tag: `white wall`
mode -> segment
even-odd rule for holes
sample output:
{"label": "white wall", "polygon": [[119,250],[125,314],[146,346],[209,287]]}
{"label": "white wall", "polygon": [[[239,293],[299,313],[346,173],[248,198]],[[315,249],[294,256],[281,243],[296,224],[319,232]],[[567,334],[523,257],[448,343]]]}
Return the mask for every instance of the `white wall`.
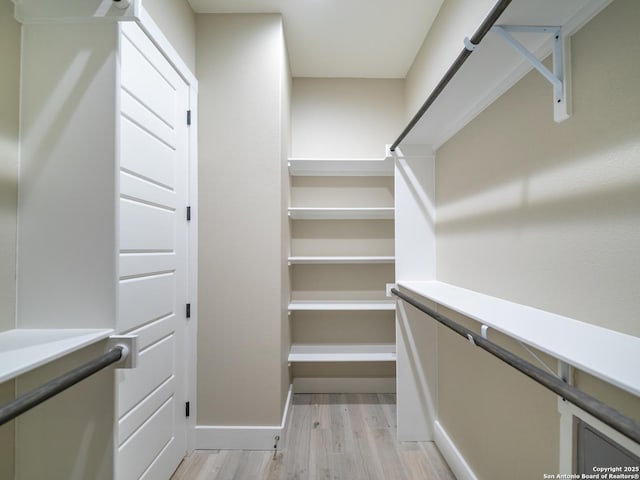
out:
{"label": "white wall", "polygon": [[195,72],[196,67],[195,34],[195,15],[187,0],[143,0],[142,4],[182,59],[192,72]]}
{"label": "white wall", "polygon": [[[561,124],[553,123],[550,85],[538,73],[533,71],[436,152],[437,245],[437,279],[640,337],[638,283],[640,268],[640,135],[640,97],[637,91],[640,66],[629,58],[640,58],[640,6],[636,1],[616,0],[574,36],[572,42],[574,116]],[[479,478],[542,478],[543,473],[557,472],[559,428],[556,397],[451,333],[441,330],[438,335],[438,380],[439,420]],[[640,400],[578,373],[575,384],[635,418],[639,418]],[[517,346],[497,336],[493,337],[526,358],[527,354]],[[477,328],[473,323],[445,310],[446,314]],[[491,431],[491,443],[485,440]]]}
{"label": "white wall", "polygon": [[286,71],[282,21],[280,15],[197,15],[197,76],[199,80],[199,316],[198,339],[198,425],[280,425],[283,411],[284,360],[286,315],[284,266],[283,224],[286,220],[286,206],[283,202],[283,172],[287,167],[282,137],[286,128]]}

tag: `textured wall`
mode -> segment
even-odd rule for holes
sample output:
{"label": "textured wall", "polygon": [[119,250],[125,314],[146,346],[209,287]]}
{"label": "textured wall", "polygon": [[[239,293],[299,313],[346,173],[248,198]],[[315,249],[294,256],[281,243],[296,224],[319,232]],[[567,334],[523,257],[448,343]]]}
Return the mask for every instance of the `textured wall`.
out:
{"label": "textured wall", "polygon": [[333,79],[295,78],[293,82],[292,99],[292,156],[304,158],[384,158],[386,144],[392,143],[402,130],[404,118],[403,102],[404,84],[403,80]]}
{"label": "textured wall", "polygon": [[287,167],[283,144],[286,83],[283,65],[286,61],[281,17],[277,15],[197,15],[197,76],[199,81],[199,300],[198,355],[198,425],[280,425],[282,412],[284,348],[286,319],[286,302],[282,290],[286,282],[282,268],[286,264],[282,222],[286,222],[286,206],[283,202],[283,172]]}
{"label": "textured wall", "polygon": [[[0,1],[0,62],[3,66],[0,70],[0,331],[11,329],[15,327],[15,295],[16,251],[18,168],[19,94],[20,50],[20,27],[13,17],[13,3]],[[0,478],[13,478],[14,448],[14,422],[0,427]],[[0,405],[12,400],[14,393],[14,382],[0,383]]]}
{"label": "textured wall", "polygon": [[[553,122],[551,86],[536,71],[529,74],[441,148],[437,153],[436,176],[437,202],[437,279],[637,336],[640,335],[638,281],[640,277],[640,97],[637,92],[640,65],[629,58],[640,58],[640,4],[631,1],[617,0],[572,37],[574,115],[560,125]],[[555,472],[558,465],[558,416],[555,396],[446,331],[439,332],[439,419],[479,478],[541,478],[544,472]],[[576,384],[633,416],[640,412],[640,401],[579,373]],[[511,345],[526,358],[527,353]],[[491,442],[486,441],[487,432],[491,432]]]}

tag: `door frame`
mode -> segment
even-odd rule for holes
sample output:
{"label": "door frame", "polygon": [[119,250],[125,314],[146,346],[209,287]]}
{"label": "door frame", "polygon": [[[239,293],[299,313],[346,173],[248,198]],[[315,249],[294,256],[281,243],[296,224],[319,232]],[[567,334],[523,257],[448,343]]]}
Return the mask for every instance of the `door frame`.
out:
{"label": "door frame", "polygon": [[188,147],[188,172],[187,201],[191,209],[190,221],[188,222],[187,257],[188,270],[187,275],[187,300],[190,305],[190,316],[185,327],[183,351],[185,356],[183,364],[185,369],[184,376],[184,385],[185,401],[189,402],[189,416],[186,423],[186,456],[195,450],[195,438],[197,411],[197,378],[196,374],[197,360],[198,284],[198,105],[198,83],[196,77],[146,10],[142,5],[135,21],[169,62],[189,87],[189,108],[191,112],[190,119]]}

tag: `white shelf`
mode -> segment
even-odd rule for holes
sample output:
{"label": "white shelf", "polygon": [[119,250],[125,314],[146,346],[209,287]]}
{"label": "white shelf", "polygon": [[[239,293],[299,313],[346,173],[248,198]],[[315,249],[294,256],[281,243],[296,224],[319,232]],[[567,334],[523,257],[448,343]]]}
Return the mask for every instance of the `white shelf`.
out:
{"label": "white shelf", "polygon": [[[489,32],[427,112],[403,141],[399,148],[404,144],[431,145],[434,149],[438,148],[531,70],[531,65],[495,33]],[[529,0],[514,0],[498,20],[495,25],[529,25],[562,26],[565,35],[572,35],[608,4],[610,0],[540,0],[533,2]],[[544,35],[528,33],[512,34],[540,60],[552,51],[552,35]],[[548,111],[549,118],[553,118],[554,112],[552,88],[549,84]],[[464,39],[460,37],[459,44],[462,49]],[[467,35],[472,36],[472,30]]]}
{"label": "white shelf", "polygon": [[611,330],[545,311],[436,281],[427,282],[400,282],[399,286],[466,316],[542,351],[575,367],[637,396],[640,396],[640,338]]}
{"label": "white shelf", "polygon": [[295,220],[299,219],[304,220],[353,220],[360,219],[364,220],[373,219],[394,219],[394,207],[368,208],[317,208],[289,207],[289,217]]}
{"label": "white shelf", "polygon": [[14,329],[0,333],[0,383],[10,380],[22,374],[60,358],[75,351],[107,338],[113,333],[113,329]]}
{"label": "white shelf", "polygon": [[395,256],[292,256],[288,258],[289,264],[370,264],[391,263],[395,262]]}
{"label": "white shelf", "polygon": [[296,176],[393,176],[394,172],[394,165],[392,157],[387,157],[383,159],[329,159],[307,158],[289,158],[289,171],[291,175]]}
{"label": "white shelf", "polygon": [[396,362],[395,344],[369,344],[347,345],[307,345],[295,344],[291,346],[288,362]]}
{"label": "white shelf", "polygon": [[345,301],[301,301],[292,301],[289,305],[289,311],[395,311],[395,300]]}

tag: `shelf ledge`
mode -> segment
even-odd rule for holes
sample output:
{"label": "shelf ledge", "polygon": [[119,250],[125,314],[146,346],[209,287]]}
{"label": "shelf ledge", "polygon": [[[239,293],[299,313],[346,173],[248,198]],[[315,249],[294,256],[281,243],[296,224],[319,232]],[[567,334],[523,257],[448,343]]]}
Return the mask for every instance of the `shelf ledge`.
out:
{"label": "shelf ledge", "polygon": [[395,263],[395,256],[292,256],[287,259],[290,264],[367,264],[390,263]]}
{"label": "shelf ledge", "polygon": [[394,176],[394,165],[392,157],[387,157],[383,159],[331,159],[309,158],[289,158],[289,173],[293,176]]}
{"label": "shelf ledge", "polygon": [[550,355],[570,365],[635,395],[640,397],[640,338],[618,332],[563,316],[476,292],[438,281],[427,281],[423,282],[399,282],[399,286],[434,302],[464,315]]}
{"label": "shelf ledge", "polygon": [[364,220],[373,219],[394,219],[395,208],[391,207],[369,208],[317,208],[295,207],[290,207],[288,210],[290,218],[294,220],[355,220],[360,219]]}
{"label": "shelf ledge", "polygon": [[396,362],[395,344],[379,344],[337,345],[297,345],[295,344],[291,346],[289,357],[289,362],[382,362]]}
{"label": "shelf ledge", "polygon": [[304,301],[299,300],[293,301],[289,304],[289,311],[395,311],[395,301],[391,300],[347,300],[341,301],[335,300],[317,301]]}
{"label": "shelf ledge", "polygon": [[32,370],[92,344],[96,343],[109,337],[115,331],[112,329],[14,329],[0,332],[0,383],[10,380]]}

